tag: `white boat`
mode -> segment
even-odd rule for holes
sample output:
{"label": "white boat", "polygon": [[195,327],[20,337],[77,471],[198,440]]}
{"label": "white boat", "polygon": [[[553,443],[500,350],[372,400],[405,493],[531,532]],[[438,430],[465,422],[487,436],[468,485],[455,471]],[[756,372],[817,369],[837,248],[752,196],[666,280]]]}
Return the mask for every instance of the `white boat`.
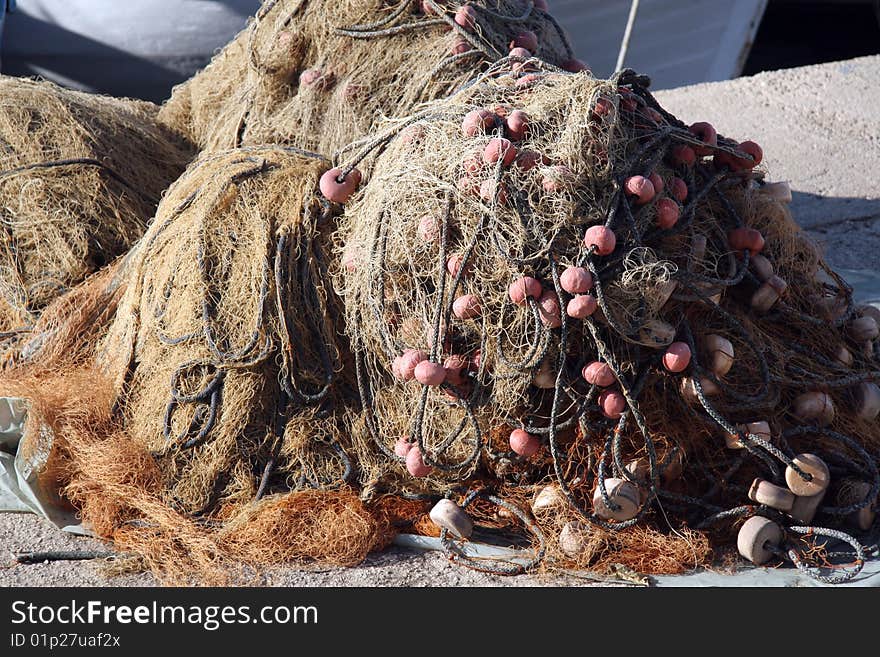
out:
{"label": "white boat", "polygon": [[[767,5],[767,0],[640,0],[637,5],[628,47],[623,65],[650,76],[653,89],[671,88],[703,82],[731,79],[740,75]],[[614,72],[633,2],[629,0],[549,0],[550,10],[569,34],[575,50],[598,77],[606,77]]]}

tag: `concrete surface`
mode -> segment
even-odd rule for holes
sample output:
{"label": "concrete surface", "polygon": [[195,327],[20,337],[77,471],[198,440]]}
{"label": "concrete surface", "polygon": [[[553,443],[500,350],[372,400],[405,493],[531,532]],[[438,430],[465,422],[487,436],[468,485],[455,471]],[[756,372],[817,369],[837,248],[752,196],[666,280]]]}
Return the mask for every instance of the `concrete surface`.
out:
{"label": "concrete surface", "polygon": [[880,265],[880,222],[880,187],[875,176],[880,157],[880,55],[839,62],[760,74],[727,82],[704,84],[658,92],[657,97],[663,106],[685,122],[710,121],[721,134],[741,141],[752,139],[763,146],[765,166],[772,181],[791,181],[794,194],[791,209],[799,223],[826,247],[826,254],[833,266],[854,269],[877,269]]}
{"label": "concrete surface", "polygon": [[[877,167],[880,161],[880,56],[763,74],[727,82],[707,84],[657,93],[660,102],[684,121],[711,120],[721,133],[741,140],[753,139],[762,144],[771,180],[790,180],[795,193],[792,208],[796,218],[825,246],[832,266],[857,269],[877,269],[880,264],[880,187],[877,183]],[[309,570],[279,569],[266,574],[266,584],[285,586],[495,586],[572,585],[587,584],[591,581],[572,577],[521,576],[507,579],[476,573],[447,562],[439,553],[424,554],[396,548],[372,557],[358,568]],[[92,585],[142,586],[155,583],[147,574],[105,580],[92,562],[54,563],[8,567],[7,555],[12,552],[103,548],[98,541],[65,535],[38,517],[15,514],[0,514],[0,586]]]}

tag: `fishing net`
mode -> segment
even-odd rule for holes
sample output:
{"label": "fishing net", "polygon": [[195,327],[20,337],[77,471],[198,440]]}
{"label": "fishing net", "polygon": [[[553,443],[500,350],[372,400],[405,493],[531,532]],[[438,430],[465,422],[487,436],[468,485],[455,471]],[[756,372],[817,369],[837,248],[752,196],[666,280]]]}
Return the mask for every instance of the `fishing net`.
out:
{"label": "fishing net", "polygon": [[385,543],[393,514],[380,504],[370,511],[348,486],[352,470],[348,437],[340,431],[344,397],[353,393],[343,377],[336,304],[326,285],[326,249],[334,223],[334,209],[316,193],[316,181],[329,163],[317,155],[282,147],[238,150],[202,157],[168,190],[147,233],[126,257],[50,305],[19,357],[0,378],[2,391],[28,399],[31,441],[43,441],[66,497],[78,507],[87,526],[122,549],[139,554],[158,575],[171,581],[222,581],[229,576],[247,576],[247,567],[313,557],[342,566],[359,562],[371,548]]}
{"label": "fishing net", "polygon": [[125,252],[143,233],[165,188],[183,171],[192,154],[186,144],[154,121],[158,109],[150,103],[115,99],[65,90],[49,83],[2,77],[0,81],[0,214],[3,230],[0,258],[0,330],[5,338],[19,338],[23,329],[32,325],[48,302]]}
{"label": "fishing net", "polygon": [[[508,60],[449,98],[425,106],[411,118],[392,122],[339,165],[343,174],[366,160],[373,176],[347,207],[337,238],[336,286],[345,303],[346,329],[356,361],[363,412],[351,429],[363,486],[419,497],[452,497],[478,522],[530,534],[538,555],[562,565],[606,567],[615,562],[660,573],[703,564],[729,547],[744,518],[761,515],[790,530],[851,539],[834,528],[850,527],[854,512],[871,508],[879,490],[875,322],[870,308],[854,308],[850,287],[825,265],[817,249],[793,222],[778,186],[766,182],[757,145],[724,138],[704,123],[687,126],[665,111],[648,92],[648,79],[627,70],[606,81],[561,72],[533,61],[534,72],[512,71]],[[858,496],[837,505],[834,490],[853,478],[865,485]],[[451,557],[471,562],[443,530]],[[857,546],[848,575],[858,570],[862,553]],[[803,506],[817,505],[820,528]],[[822,473],[805,454],[818,456],[828,471]]]}
{"label": "fishing net", "polygon": [[267,0],[246,29],[224,48],[203,71],[176,88],[159,113],[160,119],[187,135],[202,149],[213,150],[271,143],[281,143],[328,154],[369,132],[382,117],[406,115],[417,103],[446,95],[491,62],[508,53],[512,43],[552,63],[572,67],[583,66],[575,60],[566,36],[553,18],[530,0],[478,0],[470,3],[457,24],[455,18],[463,3],[429,0]]}

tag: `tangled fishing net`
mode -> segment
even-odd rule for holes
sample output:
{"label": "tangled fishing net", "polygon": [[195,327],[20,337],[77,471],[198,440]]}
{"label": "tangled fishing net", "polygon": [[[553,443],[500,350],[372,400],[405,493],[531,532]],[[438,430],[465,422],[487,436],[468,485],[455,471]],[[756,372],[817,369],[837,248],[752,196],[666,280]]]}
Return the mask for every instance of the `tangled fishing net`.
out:
{"label": "tangled fishing net", "polygon": [[335,209],[317,194],[317,178],[330,164],[320,156],[280,146],[204,155],[169,189],[148,232],[127,256],[48,308],[17,362],[2,376],[2,391],[29,399],[30,434],[53,454],[47,464],[94,532],[143,557],[159,575],[174,580],[220,581],[240,563],[253,566],[318,556],[334,564],[354,564],[388,538],[388,512],[371,512],[345,484],[351,470],[349,439],[339,431],[344,382],[336,383],[341,367],[333,299],[326,288],[325,253]]}
{"label": "tangled fishing net", "polygon": [[[556,67],[572,54],[541,2],[479,2],[457,23],[459,4],[399,2],[279,2],[266,2],[254,22],[200,74],[177,90],[161,115],[206,151],[164,195],[150,228],[128,253],[50,304],[0,376],[0,393],[28,399],[27,448],[46,455],[44,474],[97,534],[139,557],[165,581],[221,582],[251,577],[267,565],[292,561],[355,565],[402,530],[437,536],[450,557],[470,567],[506,574],[547,566],[673,574],[722,560],[736,549],[756,564],[788,559],[807,573],[834,582],[854,576],[861,566],[880,488],[876,345],[878,312],[853,304],[851,291],[789,216],[785,187],[765,181],[758,144],[724,138],[705,122],[687,126],[662,108],[648,91],[649,79],[626,70],[605,81]],[[519,549],[517,561],[474,559],[463,544],[470,536]],[[526,30],[539,40],[541,59],[511,49]],[[844,558],[821,545],[827,537],[844,542]],[[336,151],[335,162],[300,148]],[[468,45],[449,57],[457,38]]]}
{"label": "tangled fishing net", "polygon": [[[840,528],[869,529],[880,482],[877,465],[879,390],[876,385],[876,314],[870,307],[854,308],[849,287],[831,271],[789,215],[780,186],[765,183],[757,144],[723,138],[708,124],[685,125],[663,110],[647,90],[647,79],[626,70],[607,82],[565,73],[534,60],[517,73],[505,62],[448,99],[431,104],[354,148],[338,168],[341,178],[369,156],[372,178],[347,207],[337,240],[340,262],[335,281],[346,307],[346,329],[356,361],[363,412],[352,428],[363,484],[416,497],[449,496],[460,504],[436,510],[449,555],[480,569],[510,569],[473,560],[457,549],[451,536],[470,532],[468,519],[532,535],[536,555],[567,565],[601,567],[617,561],[665,573],[704,564],[738,534],[739,550],[758,564],[784,553],[782,532],[839,538],[850,544],[852,567],[813,573],[836,582],[859,571],[863,548]],[[796,549],[791,557],[802,570],[830,563],[805,560]],[[808,527],[816,516],[830,529]],[[651,566],[650,553],[666,557]]]}
{"label": "tangled fishing net", "polygon": [[545,3],[528,0],[476,0],[461,10],[462,3],[438,0],[267,0],[247,27],[213,59],[207,68],[177,88],[159,112],[159,119],[188,135],[201,149],[214,150],[272,143],[280,143],[328,154],[369,132],[384,117],[405,115],[419,102],[445,96],[514,47],[556,64],[576,68],[584,66],[573,55],[565,33],[548,12]]}
{"label": "tangled fishing net", "polygon": [[9,338],[21,337],[21,330],[31,326],[48,302],[127,251],[144,232],[163,191],[183,171],[192,153],[183,141],[155,122],[157,107],[145,102],[122,100],[65,90],[49,83],[2,77],[0,81],[0,215],[4,230],[0,255],[0,333]]}

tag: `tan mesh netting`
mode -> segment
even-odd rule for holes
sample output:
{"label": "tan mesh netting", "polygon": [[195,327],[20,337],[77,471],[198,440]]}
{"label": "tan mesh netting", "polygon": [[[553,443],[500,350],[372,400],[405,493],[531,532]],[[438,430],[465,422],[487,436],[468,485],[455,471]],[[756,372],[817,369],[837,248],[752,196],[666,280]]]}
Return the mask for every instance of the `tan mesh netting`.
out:
{"label": "tan mesh netting", "polygon": [[[54,439],[48,471],[98,534],[139,556],[165,581],[241,581],[270,564],[313,560],[354,565],[403,530],[437,536],[450,557],[477,569],[508,574],[538,568],[631,569],[641,573],[676,573],[728,558],[735,542],[756,561],[788,553],[800,567],[828,565],[829,555],[799,533],[851,540],[856,567],[865,554],[852,536],[869,527],[880,483],[876,346],[878,313],[852,303],[851,291],[792,220],[781,188],[766,181],[757,144],[724,138],[706,124],[685,125],[655,102],[645,77],[624,70],[608,81],[566,72],[537,59],[503,57],[496,63],[449,61],[433,92],[404,97],[439,64],[458,33],[444,33],[410,3],[383,3],[387,21],[356,32],[423,24],[362,40],[330,29],[378,19],[376,4],[266,3],[258,19],[201,74],[179,89],[162,113],[207,150],[167,192],[146,235],[123,257],[50,306],[0,378],[0,393],[30,399],[30,424]],[[473,538],[519,549],[519,562],[468,558],[448,527],[468,532],[470,521],[479,527]],[[342,120],[345,89],[366,79],[374,111]],[[787,528],[772,554],[749,525],[755,518]],[[334,72],[333,80],[301,91],[288,82],[312,67]],[[226,148],[265,140],[337,150],[336,162],[286,145]],[[539,11],[525,20],[547,45],[553,23]],[[394,120],[382,114],[450,93]],[[421,60],[403,77],[405,48],[419,48]],[[851,577],[854,568],[835,568],[828,582]],[[386,41],[409,45],[375,52]]]}
{"label": "tan mesh netting", "polygon": [[143,233],[165,188],[183,171],[192,154],[183,141],[155,123],[157,107],[147,102],[122,100],[65,90],[52,84],[2,77],[0,83],[0,215],[4,231],[0,259],[0,331],[16,336],[15,330],[32,325],[46,303],[124,253]]}
{"label": "tan mesh netting", "polygon": [[[875,460],[880,436],[875,419],[875,322],[870,308],[853,309],[849,288],[827,268],[753,164],[754,146],[721,138],[712,148],[659,106],[631,71],[608,81],[550,71],[525,88],[503,68],[407,120],[394,123],[340,169],[346,170],[382,144],[364,191],[349,204],[337,240],[340,262],[336,275],[367,410],[352,429],[366,483],[435,496],[452,493],[471,512],[483,496],[462,498],[464,490],[487,485],[536,515],[537,529],[508,512],[508,524],[540,534],[557,562],[587,567],[619,562],[656,572],[672,572],[706,562],[714,545],[728,545],[742,519],[760,508],[747,494],[753,478],[761,477],[761,510],[783,524],[811,524],[788,514],[791,491],[767,499],[789,470],[808,476],[792,458],[803,453],[818,454],[827,465],[866,482],[870,492],[853,504],[824,503],[821,516],[834,526],[847,526],[855,509],[872,505],[879,483]],[[739,240],[752,238],[767,240],[745,258]],[[603,251],[608,234],[617,242]]]}
{"label": "tan mesh netting", "polygon": [[417,102],[445,96],[486,64],[507,54],[512,41],[525,32],[538,39],[535,54],[554,64],[577,66],[563,31],[549,15],[520,0],[478,1],[469,3],[475,12],[472,22],[463,26],[454,22],[458,2],[398,0],[267,0],[247,28],[215,57],[208,67],[176,89],[159,114],[161,120],[189,135],[202,149],[213,150],[268,143],[281,143],[329,154],[369,132],[382,117],[406,115]]}

